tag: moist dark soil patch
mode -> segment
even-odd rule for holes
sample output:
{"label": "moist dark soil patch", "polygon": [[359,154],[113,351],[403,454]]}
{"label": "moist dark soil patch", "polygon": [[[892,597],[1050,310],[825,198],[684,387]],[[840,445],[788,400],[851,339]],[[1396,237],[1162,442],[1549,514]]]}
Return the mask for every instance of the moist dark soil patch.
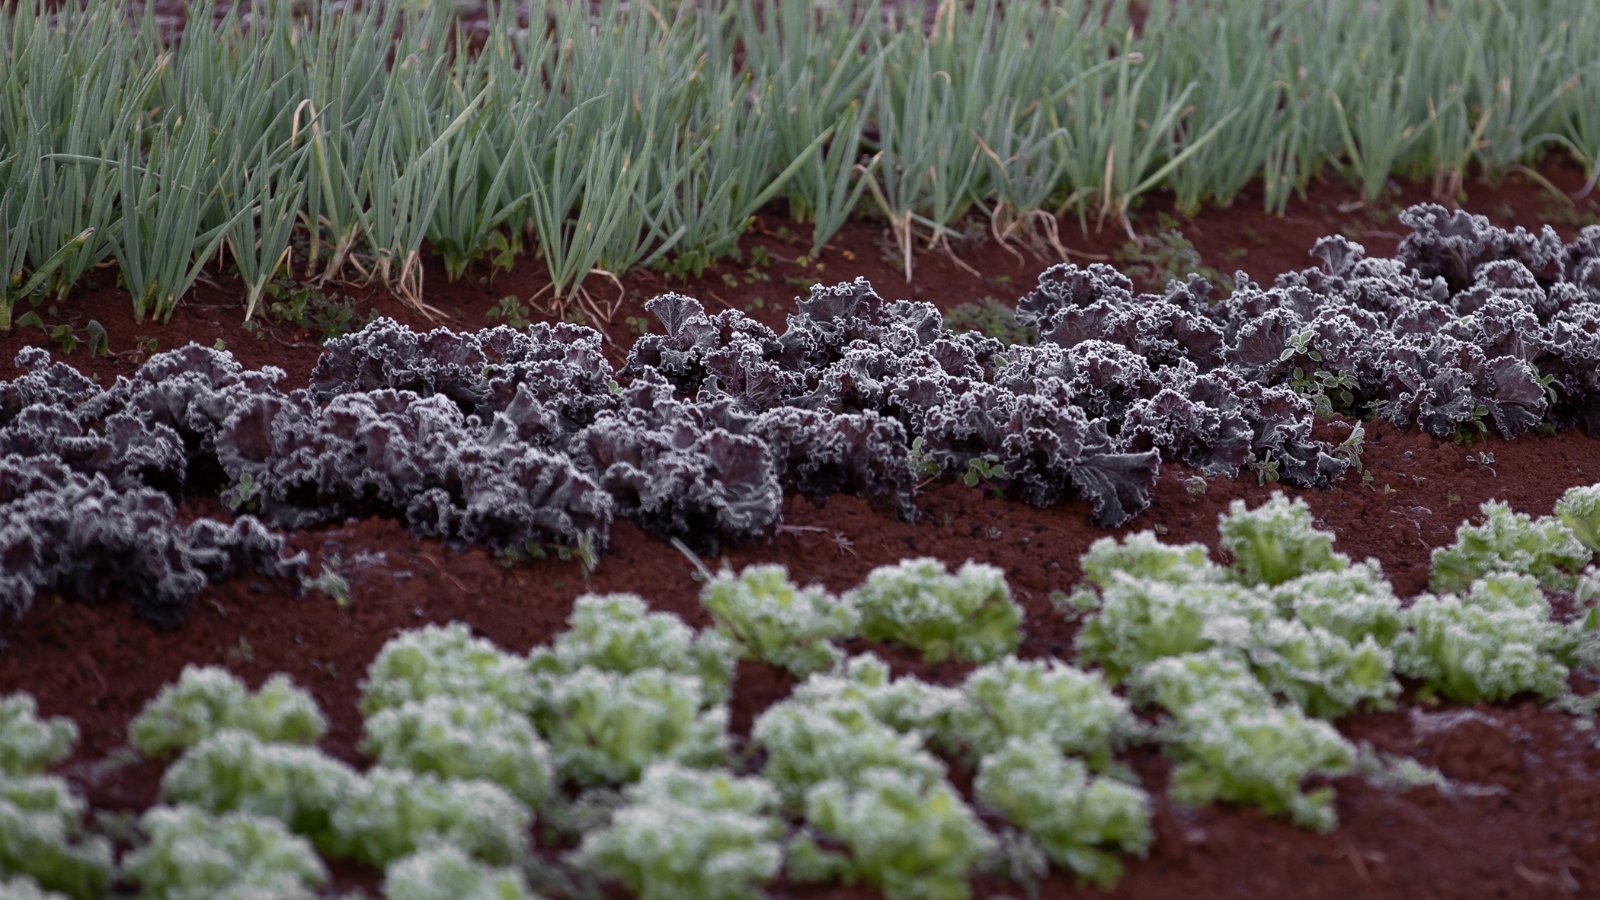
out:
{"label": "moist dark soil patch", "polygon": [[[358,685],[372,656],[397,630],[460,619],[508,650],[521,652],[554,636],[580,592],[631,591],[702,626],[694,564],[668,545],[619,521],[609,551],[587,577],[579,563],[547,561],[508,566],[483,549],[452,550],[384,520],[364,520],[295,532],[290,543],[320,563],[337,555],[351,590],[347,605],[317,593],[298,601],[272,585],[243,579],[207,590],[184,627],[165,633],[134,619],[128,605],[86,606],[44,598],[6,631],[9,645],[0,655],[0,692],[32,691],[45,714],[71,716],[84,731],[78,754],[63,770],[99,810],[138,810],[155,801],[159,764],[106,764],[123,747],[128,720],[187,664],[220,664],[254,685],[282,671],[313,692],[330,718],[327,752],[359,763]],[[1169,765],[1150,747],[1130,755],[1155,803],[1156,844],[1147,860],[1132,860],[1116,897],[1600,897],[1600,738],[1565,715],[1527,703],[1467,707],[1419,703],[1409,697],[1393,712],[1353,715],[1339,723],[1344,734],[1438,767],[1456,783],[1452,790],[1384,788],[1354,777],[1337,780],[1340,828],[1323,836],[1236,806],[1183,809],[1164,800]],[[920,521],[903,523],[853,497],[836,497],[820,508],[796,496],[785,501],[783,529],[768,542],[728,552],[726,563],[784,562],[796,579],[847,589],[878,565],[922,555],[1000,565],[1028,615],[1022,657],[1070,656],[1074,628],[1054,611],[1049,595],[1076,585],[1079,557],[1093,540],[1118,533],[1093,527],[1083,501],[1039,509],[955,484],[934,484],[919,497]],[[1456,445],[1369,422],[1361,473],[1350,472],[1330,490],[1298,491],[1345,554],[1378,559],[1402,596],[1425,590],[1429,556],[1488,498],[1543,515],[1568,486],[1600,482],[1600,440],[1573,433]],[[608,334],[620,359],[644,300],[667,289],[697,296],[712,310],[734,305],[779,328],[805,283],[867,276],[885,296],[930,300],[945,310],[989,295],[1009,304],[1029,288],[1044,263],[979,238],[956,249],[975,276],[941,253],[920,255],[914,282],[904,283],[879,226],[857,221],[812,263],[797,263],[809,239],[786,234],[775,209],[747,240],[745,264],[720,264],[695,281],[677,282],[647,271],[626,276]],[[302,383],[318,356],[315,332],[268,318],[255,334],[241,326],[237,287],[221,276],[184,301],[169,324],[134,323],[126,296],[100,271],[56,319],[81,327],[92,317],[108,328],[113,356],[91,359],[82,348],[66,358],[105,382],[132,371],[156,348],[220,341],[247,366],[278,365]],[[1282,219],[1261,214],[1247,195],[1235,209],[1207,211],[1179,225],[1207,266],[1249,270],[1258,281],[1307,264],[1306,249],[1320,235],[1344,232],[1378,255],[1393,251],[1392,208],[1357,206],[1351,189],[1323,184]],[[1198,541],[1216,549],[1216,518],[1236,497],[1258,504],[1273,488],[1249,479],[1211,481],[1197,492],[1191,470],[1164,464],[1152,506],[1126,530],[1156,529],[1168,541]],[[535,297],[545,285],[537,261],[523,260],[508,274],[450,284],[430,260],[427,299],[453,313],[452,328],[480,328],[498,297]],[[1565,237],[1598,208],[1591,202],[1561,215],[1550,193],[1515,175],[1498,185],[1470,184],[1468,207],[1508,226],[1554,220]],[[793,680],[768,665],[742,664],[733,703],[734,730],[743,736],[760,710],[785,696]],[[376,311],[422,329],[432,324],[386,295],[365,288],[351,293],[358,321]],[[966,665],[927,666],[905,651],[861,642],[904,671],[947,684],[961,679]],[[1075,252],[1113,256],[1127,239],[1110,231],[1081,236],[1074,222],[1062,228]],[[23,344],[46,344],[37,330],[0,335],[0,377],[13,377],[12,357]],[[872,893],[835,887],[799,888],[779,884],[777,896],[854,897]],[[1059,876],[1039,886],[1040,897],[1098,895]],[[1543,173],[1561,188],[1575,190],[1583,178],[1576,165],[1552,165]],[[1135,229],[1154,234],[1165,202],[1157,198],[1134,221]],[[337,867],[338,886],[375,885],[374,872]],[[1022,885],[983,880],[978,895],[1024,894]],[[216,499],[194,499],[184,514],[219,514]],[[1398,187],[1394,205],[1426,199],[1425,188]],[[602,299],[617,295],[615,285],[590,283]],[[751,263],[759,245],[772,263]],[[1348,422],[1321,426],[1345,434]]]}

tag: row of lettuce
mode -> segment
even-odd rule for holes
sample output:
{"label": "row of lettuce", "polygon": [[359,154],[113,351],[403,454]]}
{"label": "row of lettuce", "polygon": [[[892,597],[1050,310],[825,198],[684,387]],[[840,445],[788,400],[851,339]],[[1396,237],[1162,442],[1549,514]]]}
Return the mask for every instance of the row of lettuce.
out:
{"label": "row of lettuce", "polygon": [[[998,568],[969,562],[954,570],[927,558],[881,567],[844,595],[796,585],[780,565],[709,574],[701,598],[713,626],[699,631],[630,593],[578,597],[564,633],[520,656],[456,623],[399,633],[374,658],[361,689],[364,771],[317,749],[327,724],[312,696],[277,675],[253,692],[224,669],[189,667],[129,724],[129,743],[143,757],[167,761],[157,806],[144,813],[119,863],[111,840],[86,825],[84,801],[47,768],[69,757],[77,729],[64,719],[40,719],[30,695],[0,700],[0,870],[14,896],[101,897],[114,888],[153,898],[309,897],[330,878],[324,858],[382,868],[385,895],[397,898],[588,896],[616,882],[641,898],[748,898],[776,879],[870,884],[892,898],[967,898],[973,877],[1039,878],[1054,869],[1105,887],[1120,879],[1124,856],[1152,848],[1152,801],[1123,752],[1153,742],[1171,760],[1170,797],[1176,804],[1245,803],[1313,829],[1336,828],[1334,777],[1445,785],[1439,773],[1349,742],[1332,724],[1351,711],[1392,707],[1406,677],[1427,693],[1467,703],[1531,695],[1581,711],[1589,701],[1568,687],[1572,669],[1600,665],[1600,571],[1589,565],[1600,546],[1600,485],[1568,491],[1551,516],[1536,519],[1492,503],[1433,558],[1433,592],[1402,603],[1374,561],[1352,563],[1313,522],[1307,506],[1277,496],[1254,510],[1237,501],[1219,522],[1225,566],[1199,544],[1165,545],[1150,531],[1096,542],[1083,558],[1084,583],[1058,606],[1077,621],[1076,660],[1018,658],[1024,616]],[[783,667],[800,680],[788,696],[758,714],[746,741],[729,733],[729,707],[741,658]],[[856,638],[910,647],[927,660],[976,663],[957,684],[894,675],[877,654],[845,651]],[[1575,599],[1576,613],[1556,617],[1546,590]],[[969,792],[955,788],[952,769],[972,774]]]}
{"label": "row of lettuce", "polygon": [[[1325,238],[1312,250],[1320,264],[1262,288],[1244,276],[1226,297],[1195,276],[1146,295],[1109,267],[1055,266],[1017,306],[1039,341],[1018,345],[951,329],[931,303],[883,300],[864,281],[811,289],[781,334],[733,309],[709,315],[695,299],[670,293],[649,302],[664,331],[640,336],[620,369],[607,361],[598,332],[569,324],[419,333],[386,319],[327,344],[306,387],[285,391],[279,368],[245,369],[230,354],[194,345],[154,356],[134,374],[105,388],[36,347],[18,354],[21,375],[0,387],[0,609],[19,615],[40,591],[102,601],[116,584],[145,619],[174,625],[207,582],[258,571],[298,587],[306,566],[270,528],[295,529],[362,516],[397,518],[419,535],[516,554],[603,551],[616,517],[703,550],[768,537],[780,523],[784,495],[855,494],[911,519],[922,478],[958,475],[1037,505],[1084,499],[1100,525],[1121,526],[1147,506],[1163,460],[1177,460],[1209,478],[1246,471],[1299,486],[1327,486],[1359,462],[1360,430],[1339,444],[1312,434],[1318,416],[1372,414],[1443,437],[1516,436],[1530,429],[1600,429],[1600,226],[1564,244],[1553,231],[1499,230],[1480,217],[1423,205],[1401,216],[1411,230],[1393,259],[1373,258],[1344,238]],[[219,495],[240,517],[229,523],[175,520],[182,500]]]}

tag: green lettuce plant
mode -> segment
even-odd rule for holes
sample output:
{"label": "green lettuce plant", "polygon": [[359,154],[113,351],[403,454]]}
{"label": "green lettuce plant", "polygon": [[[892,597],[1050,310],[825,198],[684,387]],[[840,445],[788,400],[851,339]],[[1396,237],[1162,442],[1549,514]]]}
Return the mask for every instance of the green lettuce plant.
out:
{"label": "green lettuce plant", "polygon": [[[880,889],[892,900],[962,900],[970,896],[970,877],[999,844],[952,787],[941,779],[932,783],[894,768],[873,768],[851,781],[828,779],[811,788],[805,796],[805,830],[790,844],[787,869],[792,878],[803,881],[841,880],[848,884],[864,883]],[[827,848],[842,845],[842,851]]]}
{"label": "green lettuce plant", "polygon": [[525,716],[499,704],[438,696],[383,709],[365,720],[362,751],[383,766],[437,775],[450,780],[481,779],[499,785],[519,800],[537,810],[551,797],[555,778],[548,748]]}
{"label": "green lettuce plant", "polygon": [[568,629],[557,636],[550,646],[535,649],[529,656],[528,668],[540,681],[569,674],[584,668],[620,674],[649,670],[691,676],[701,681],[703,701],[709,706],[725,701],[730,694],[733,669],[738,655],[730,640],[713,631],[696,632],[674,614],[651,611],[644,600],[633,594],[584,595],[578,598],[568,619]]}
{"label": "green lettuce plant", "polygon": [[81,900],[104,897],[113,875],[112,846],[105,838],[88,834],[84,821],[88,804],[73,793],[63,778],[43,775],[0,776],[0,874],[30,878],[40,888]]}
{"label": "green lettuce plant", "polygon": [[738,778],[725,771],[695,771],[670,762],[653,766],[624,792],[624,802],[604,829],[588,833],[571,859],[578,867],[619,882],[640,900],[735,900],[761,895],[760,886],[774,877],[782,864],[781,823],[771,814],[779,801],[776,790],[761,778]]}
{"label": "green lettuce plant", "polygon": [[1141,669],[1132,686],[1134,694],[1165,709],[1172,718],[1162,729],[1166,752],[1176,761],[1169,793],[1179,803],[1202,806],[1219,800],[1257,805],[1270,814],[1286,814],[1300,825],[1326,831],[1337,825],[1331,786],[1305,792],[1300,787],[1310,776],[1337,776],[1352,770],[1356,751],[1330,724],[1307,716],[1296,706],[1277,703],[1242,661],[1224,650],[1163,658]]}
{"label": "green lettuce plant", "polygon": [[429,625],[403,633],[387,642],[369,667],[361,701],[361,711],[368,716],[386,708],[439,695],[477,701],[494,700],[519,711],[531,709],[534,689],[521,659],[503,652],[486,640],[472,636],[470,629],[460,622],[444,626]]}
{"label": "green lettuce plant", "polygon": [[701,678],[652,668],[623,673],[584,667],[555,679],[546,686],[535,721],[540,733],[547,737],[556,768],[564,780],[585,786],[633,781],[652,763],[671,760],[697,766],[718,763],[728,752],[728,708],[724,705],[706,706]]}
{"label": "green lettuce plant", "polygon": [[78,738],[78,729],[71,720],[60,717],[42,719],[38,716],[35,698],[29,694],[17,693],[0,698],[0,777],[38,774],[69,757]]}
{"label": "green lettuce plant", "polygon": [[[1439,594],[1466,592],[1476,580],[1497,572],[1509,572],[1530,575],[1546,588],[1553,590],[1572,590],[1577,582],[1577,574],[1590,560],[1592,553],[1557,517],[1534,519],[1526,514],[1515,512],[1504,502],[1488,501],[1479,508],[1485,520],[1480,525],[1460,524],[1453,545],[1433,550],[1430,577],[1430,589]],[[1568,507],[1570,514],[1583,505],[1576,497]]]}
{"label": "green lettuce plant", "polygon": [[0,895],[12,900],[68,900],[67,895],[53,891],[48,891],[43,888],[32,878],[26,875],[17,875],[13,877],[0,877]]}
{"label": "green lettuce plant", "polygon": [[437,842],[447,843],[484,862],[506,864],[520,860],[526,852],[527,835],[534,817],[527,807],[494,784],[481,780],[449,781],[431,774],[376,766],[363,777],[330,817],[335,854],[381,866]]}
{"label": "green lettuce plant", "polygon": [[1110,764],[1113,752],[1141,732],[1127,702],[1112,692],[1102,674],[1085,672],[1055,660],[1020,661],[1013,657],[979,668],[969,675],[961,688],[961,703],[949,717],[947,731],[951,740],[961,742],[974,759],[998,752],[1012,739],[1025,737],[1046,742],[1060,752],[1085,756],[1096,769],[1103,769]]}
{"label": "green lettuce plant", "polygon": [[1349,558],[1332,550],[1334,535],[1313,528],[1310,509],[1302,499],[1289,500],[1276,491],[1268,502],[1249,510],[1243,500],[1233,500],[1227,513],[1219,516],[1220,546],[1234,558],[1232,572],[1237,579],[1246,585],[1276,585],[1312,572],[1341,570],[1349,566]]}
{"label": "green lettuce plant", "polygon": [[1082,761],[1063,756],[1055,742],[1047,738],[1012,736],[981,760],[973,790],[979,801],[1001,813],[1038,843],[1051,860],[1101,888],[1111,888],[1123,873],[1120,853],[1145,854],[1154,839],[1148,795],[1141,788],[1104,776],[1093,776]]}
{"label": "green lettuce plant", "polygon": [[826,780],[847,784],[859,783],[871,771],[891,769],[918,783],[931,785],[945,779],[946,766],[926,748],[922,733],[901,731],[879,719],[866,701],[845,698],[819,707],[796,697],[774,705],[758,717],[750,733],[755,744],[765,751],[766,760],[762,773],[777,788],[788,806],[798,807],[810,788]]}
{"label": "green lettuce plant", "polygon": [[1205,650],[1215,646],[1246,648],[1259,625],[1279,616],[1276,606],[1262,593],[1244,585],[1207,580],[1186,584],[1140,579],[1131,575],[1112,579],[1108,587],[1102,591],[1093,614],[1084,622],[1075,642],[1082,661],[1100,664],[1113,682],[1119,682],[1143,666],[1166,657]]}
{"label": "green lettuce plant", "polygon": [[1225,573],[1211,562],[1207,548],[1200,544],[1169,544],[1161,542],[1154,532],[1146,530],[1127,535],[1120,540],[1108,537],[1096,539],[1081,559],[1085,580],[1102,589],[1108,588],[1119,574],[1141,579],[1179,584],[1189,584],[1199,581],[1221,581]]}
{"label": "green lettuce plant", "polygon": [[873,653],[852,656],[836,669],[826,673],[815,673],[793,689],[791,699],[798,705],[820,712],[838,708],[863,710],[877,720],[900,732],[917,732],[924,735],[937,735],[947,729],[949,716],[964,702],[961,693],[956,689],[926,682],[912,676],[892,678],[889,666]]}
{"label": "green lettuce plant", "polygon": [[1012,652],[1020,644],[1022,611],[1012,598],[1001,569],[969,561],[952,575],[938,559],[919,558],[872,570],[863,584],[847,594],[845,599],[859,608],[862,615],[861,634],[868,638],[905,644],[921,651],[926,661],[935,662],[951,658],[986,663]]}
{"label": "green lettuce plant", "polygon": [[1246,655],[1261,683],[1313,716],[1332,719],[1362,705],[1386,709],[1401,690],[1394,676],[1395,653],[1368,635],[1354,643],[1339,635],[1296,619],[1275,619],[1260,623]]}
{"label": "green lettuce plant", "polygon": [[1426,690],[1463,702],[1503,700],[1520,693],[1531,693],[1547,699],[1565,691],[1569,668],[1563,662],[1576,647],[1577,632],[1552,620],[1549,603],[1533,576],[1499,572],[1478,580],[1462,595],[1422,595],[1404,612],[1407,630],[1395,643],[1398,670],[1426,682]]}
{"label": "green lettuce plant", "polygon": [[169,803],[187,803],[214,814],[243,811],[276,818],[323,850],[334,845],[331,818],[359,787],[362,777],[348,766],[316,750],[288,744],[268,743],[242,731],[225,730],[205,739],[189,749],[168,768],[161,781],[160,798]]}
{"label": "green lettuce plant", "polygon": [[802,589],[794,586],[784,565],[748,566],[737,576],[726,570],[712,579],[702,591],[701,602],[716,624],[717,629],[731,639],[742,655],[777,665],[800,677],[833,667],[844,655],[833,641],[853,637],[859,628],[861,616],[856,608],[815,585]]}
{"label": "green lettuce plant", "polygon": [[239,679],[220,667],[188,665],[184,669],[177,683],[164,686],[129,725],[129,738],[134,747],[147,757],[159,757],[190,747],[226,728],[250,733],[263,741],[312,745],[326,732],[326,723],[314,699],[281,674],[270,677],[257,692],[251,693]]}
{"label": "green lettuce plant", "polygon": [[156,806],[145,813],[139,823],[148,841],[123,860],[122,875],[140,887],[140,896],[160,900],[249,900],[268,896],[285,900],[310,900],[317,895],[316,888],[328,880],[328,871],[308,841],[289,832],[278,820],[240,811],[214,816],[193,807]]}
{"label": "green lettuce plant", "polygon": [[1557,502],[1554,511],[1556,516],[1572,535],[1592,553],[1600,553],[1600,484],[1574,487],[1567,490]]}
{"label": "green lettuce plant", "polygon": [[386,868],[382,886],[382,895],[390,900],[538,900],[518,868],[491,866],[473,858],[455,846],[448,844],[435,844],[395,861]]}
{"label": "green lettuce plant", "polygon": [[1267,593],[1279,610],[1312,627],[1329,632],[1351,643],[1358,643],[1369,637],[1382,647],[1391,646],[1403,627],[1400,602],[1375,560],[1368,560],[1344,569],[1309,573],[1267,589]]}
{"label": "green lettuce plant", "polygon": [[1592,566],[1586,569],[1575,591],[1575,599],[1579,616],[1569,625],[1573,638],[1572,654],[1574,665],[1600,668],[1600,568]]}

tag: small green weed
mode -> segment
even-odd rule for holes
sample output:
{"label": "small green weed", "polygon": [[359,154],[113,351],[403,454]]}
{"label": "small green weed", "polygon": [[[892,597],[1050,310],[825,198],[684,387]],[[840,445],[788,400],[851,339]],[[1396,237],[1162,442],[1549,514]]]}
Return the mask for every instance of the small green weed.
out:
{"label": "small green weed", "polygon": [[86,326],[82,337],[71,325],[63,323],[50,326],[36,312],[30,311],[18,317],[15,323],[17,327],[31,327],[40,329],[63,355],[70,355],[81,345],[86,347],[91,357],[110,356],[108,336],[105,329],[98,320],[90,320]]}
{"label": "small green weed", "polygon": [[1016,320],[1014,309],[989,295],[978,302],[966,302],[953,307],[944,314],[945,323],[951,330],[959,332],[976,332],[999,340],[1008,345],[1037,343],[1037,335]]}
{"label": "small green weed", "polygon": [[1201,256],[1190,240],[1179,229],[1180,223],[1169,215],[1158,215],[1158,230],[1146,235],[1139,241],[1129,241],[1113,254],[1114,260],[1127,276],[1139,284],[1158,290],[1172,280],[1182,280],[1192,273],[1205,277],[1225,293],[1233,291],[1232,280],[1213,267],[1203,265]]}
{"label": "small green weed", "polygon": [[1248,468],[1256,474],[1258,480],[1258,484],[1263,486],[1269,483],[1276,483],[1279,479],[1279,464],[1278,460],[1266,457],[1249,460],[1247,464]]}
{"label": "small green weed", "polygon": [[531,309],[514,295],[508,295],[503,297],[490,308],[486,314],[486,318],[490,321],[496,321],[518,330],[526,329],[531,321]]}
{"label": "small green weed", "polygon": [[314,287],[280,279],[268,285],[265,292],[269,299],[268,314],[280,322],[317,333],[322,342],[354,331],[361,324],[353,302],[348,296],[333,297]]}
{"label": "small green weed", "polygon": [[584,532],[575,546],[529,541],[520,547],[508,548],[500,553],[501,564],[507,568],[520,563],[545,560],[554,558],[564,562],[575,560],[579,562],[585,579],[593,572],[598,563],[598,553],[593,532]]}

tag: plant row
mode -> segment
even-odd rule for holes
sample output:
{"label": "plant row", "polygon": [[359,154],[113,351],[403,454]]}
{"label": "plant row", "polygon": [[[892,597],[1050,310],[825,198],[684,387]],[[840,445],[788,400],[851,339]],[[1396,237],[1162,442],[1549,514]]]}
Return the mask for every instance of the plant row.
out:
{"label": "plant row", "polygon": [[[167,761],[156,806],[146,812],[119,864],[111,843],[85,825],[84,802],[46,768],[68,756],[77,731],[68,721],[38,719],[32,697],[17,695],[0,702],[0,878],[75,898],[101,897],[114,885],[154,898],[241,896],[308,897],[329,878],[324,858],[382,867],[388,897],[532,896],[531,883],[554,895],[588,896],[615,882],[645,900],[757,897],[773,878],[872,885],[891,898],[966,898],[977,874],[1032,880],[1055,868],[1104,887],[1119,879],[1124,857],[1152,847],[1151,798],[1119,753],[1152,742],[1171,760],[1170,798],[1179,804],[1241,803],[1323,831],[1336,826],[1331,779],[1349,776],[1452,789],[1438,772],[1352,744],[1330,723],[1353,710],[1392,707],[1405,677],[1448,699],[1472,703],[1529,695],[1584,707],[1567,685],[1570,666],[1600,664],[1600,572],[1586,567],[1600,546],[1600,485],[1568,491],[1553,516],[1537,520],[1493,506],[1434,556],[1434,586],[1460,589],[1400,602],[1374,561],[1352,564],[1313,523],[1307,506],[1277,496],[1252,511],[1239,500],[1218,520],[1227,566],[1214,563],[1202,545],[1164,545],[1150,532],[1097,541],[1083,558],[1085,581],[1059,608],[1080,621],[1075,660],[1016,658],[1024,618],[999,569],[969,562],[953,572],[930,558],[881,567],[844,595],[795,585],[781,565],[709,574],[701,598],[713,626],[700,632],[629,593],[578,597],[564,633],[520,656],[494,646],[460,623],[400,633],[375,657],[361,686],[364,771],[317,750],[327,725],[314,699],[278,675],[253,692],[224,669],[189,667],[129,724],[129,743],[144,757]],[[780,665],[801,679],[789,696],[759,713],[745,742],[728,732],[738,659]],[[860,639],[910,647],[927,659],[976,663],[957,685],[893,675]],[[1577,593],[1578,619],[1557,621],[1541,584]],[[533,846],[574,848],[542,863]],[[971,773],[970,791],[952,785],[952,770]]]}
{"label": "plant row", "polygon": [[[949,327],[930,303],[882,300],[864,281],[811,289],[781,334],[733,309],[709,316],[695,299],[669,293],[647,303],[665,330],[640,336],[620,370],[606,361],[597,331],[568,324],[420,334],[387,319],[327,343],[306,387],[284,391],[281,369],[244,370],[229,354],[194,345],[159,355],[106,389],[36,348],[17,356],[24,374],[0,387],[0,555],[9,560],[0,605],[19,614],[40,590],[96,601],[114,583],[128,585],[140,616],[172,624],[206,581],[252,570],[294,581],[305,565],[262,525],[295,530],[350,517],[390,516],[420,535],[517,554],[576,553],[592,564],[617,517],[706,551],[772,534],[788,492],[819,502],[849,492],[912,519],[920,479],[946,474],[1043,506],[1081,497],[1099,525],[1120,526],[1146,507],[1163,459],[1180,461],[1206,476],[1256,475],[1302,486],[1327,486],[1359,461],[1361,425],[1339,446],[1312,437],[1316,415],[1373,413],[1445,438],[1600,424],[1600,227],[1564,245],[1550,232],[1502,231],[1468,215],[1423,205],[1403,214],[1414,229],[1395,259],[1371,259],[1344,238],[1324,238],[1313,251],[1322,263],[1263,288],[1242,275],[1233,293],[1215,299],[1203,279],[1171,283],[1164,295],[1134,295],[1127,280],[1106,266],[1050,268],[1016,311],[1042,342],[1014,345]],[[174,525],[174,500],[218,494],[242,519]]]}
{"label": "plant row", "polygon": [[[1469,440],[1490,432],[1510,439],[1527,431],[1578,428],[1600,435],[1600,226],[1589,226],[1567,244],[1547,225],[1538,233],[1494,227],[1485,217],[1426,203],[1401,212],[1400,221],[1408,230],[1393,258],[1368,258],[1364,247],[1341,236],[1322,237],[1311,250],[1318,266],[1278,276],[1269,288],[1238,272],[1233,290],[1223,298],[1201,277],[1170,283],[1163,295],[1135,295],[1130,280],[1106,265],[1052,267],[1017,305],[1016,317],[1046,344],[1079,350],[1105,342],[1153,372],[1225,372],[1248,383],[1289,388],[1312,401],[1319,416],[1376,417],[1441,438]],[[1206,411],[1188,412],[1182,398],[1166,397],[1162,405],[1176,426],[1208,435]],[[1215,439],[1201,439],[1193,465],[1204,470]]]}
{"label": "plant row", "polygon": [[1329,170],[1357,181],[1373,200],[1396,174],[1435,178],[1439,196],[1453,196],[1470,166],[1495,174],[1559,146],[1586,164],[1600,156],[1600,25],[1583,0],[1469,0],[1440,15],[1427,0],[1388,3],[1227,0],[1149,6],[1136,30],[1129,3],[940,3],[930,29],[872,0],[819,7],[808,0],[741,0],[723,5],[580,3],[489,4],[486,28],[466,34],[447,3],[233,3],[220,15],[214,0],[185,4],[181,39],[168,40],[148,3],[49,4],[36,0],[0,11],[0,331],[10,328],[17,303],[64,298],[90,268],[114,261],[138,318],[165,319],[208,266],[232,269],[244,284],[246,317],[281,278],[375,280],[423,307],[421,252],[428,245],[454,279],[479,260],[503,268],[531,249],[548,271],[557,307],[585,299],[584,278],[650,263],[687,273],[732,255],[756,211],[775,199],[813,229],[813,252],[860,210],[889,221],[909,278],[913,241],[945,246],[978,213],[1002,241],[1060,247],[1056,215],[1121,219],[1143,193],[1170,188],[1183,209],[1229,201],[1258,179],[1273,210]]}

